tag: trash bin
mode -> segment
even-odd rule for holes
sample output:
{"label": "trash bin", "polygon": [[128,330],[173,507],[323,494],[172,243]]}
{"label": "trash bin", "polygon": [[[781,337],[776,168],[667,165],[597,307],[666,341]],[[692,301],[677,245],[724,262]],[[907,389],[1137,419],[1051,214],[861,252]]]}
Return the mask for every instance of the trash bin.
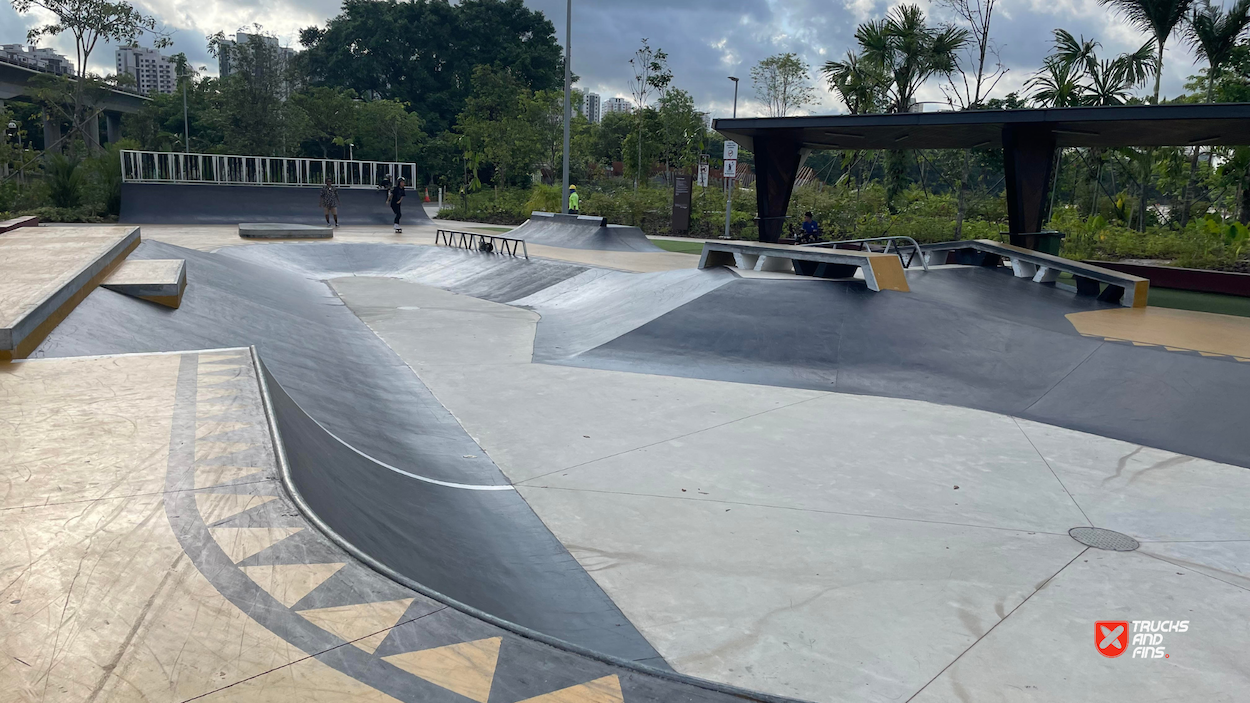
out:
{"label": "trash bin", "polygon": [[1056,231],[1044,231],[1035,233],[1009,234],[1009,240],[1011,245],[1029,249],[1053,255],[1059,255],[1064,233]]}

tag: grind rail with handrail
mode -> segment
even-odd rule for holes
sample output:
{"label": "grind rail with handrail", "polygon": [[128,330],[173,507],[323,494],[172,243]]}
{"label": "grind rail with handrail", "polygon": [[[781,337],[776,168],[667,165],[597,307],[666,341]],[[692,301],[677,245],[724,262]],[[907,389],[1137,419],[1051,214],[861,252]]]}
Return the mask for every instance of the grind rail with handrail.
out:
{"label": "grind rail with handrail", "polygon": [[528,260],[527,248],[524,240],[496,235],[440,229],[436,231],[435,244],[443,244],[447,246],[488,253],[508,254],[512,256],[517,256],[517,248],[519,244],[523,257]]}
{"label": "grind rail with handrail", "polygon": [[417,174],[416,163],[302,158],[120,150],[123,183],[287,186],[320,187],[328,174],[340,188],[379,188],[388,183],[393,184],[397,178],[403,178],[410,188],[414,186]]}
{"label": "grind rail with handrail", "polygon": [[[806,247],[831,248],[842,248],[838,245],[851,244],[860,244],[859,249],[871,251],[871,243],[886,241],[882,253],[889,253],[892,245],[904,268],[909,268],[911,264],[918,256],[924,270],[928,272],[928,265],[919,244],[912,237],[901,235],[883,236],[857,239],[810,243],[799,245]],[[910,244],[913,250],[911,255],[905,259],[899,246],[897,240],[904,240]]]}

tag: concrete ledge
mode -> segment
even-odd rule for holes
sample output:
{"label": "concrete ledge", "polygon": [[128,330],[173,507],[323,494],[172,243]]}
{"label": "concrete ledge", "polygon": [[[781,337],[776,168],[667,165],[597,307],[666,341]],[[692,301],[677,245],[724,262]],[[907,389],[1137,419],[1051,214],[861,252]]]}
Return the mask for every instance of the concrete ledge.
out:
{"label": "concrete ledge", "polygon": [[136,227],[66,227],[23,228],[0,237],[0,359],[22,358],[29,354],[55,326],[71,312],[140,242],[140,230]]}
{"label": "concrete ledge", "polygon": [[24,216],[2,221],[0,221],[0,233],[8,232],[23,227],[34,227],[38,225],[39,221],[38,216]]}
{"label": "concrete ledge", "polygon": [[238,226],[239,236],[248,239],[329,239],[333,237],[333,228],[329,226],[279,223],[240,223]]}
{"label": "concrete ledge", "polygon": [[127,295],[174,308],[178,308],[186,285],[186,271],[185,260],[179,259],[167,260],[126,260],[101,282],[102,287]]}

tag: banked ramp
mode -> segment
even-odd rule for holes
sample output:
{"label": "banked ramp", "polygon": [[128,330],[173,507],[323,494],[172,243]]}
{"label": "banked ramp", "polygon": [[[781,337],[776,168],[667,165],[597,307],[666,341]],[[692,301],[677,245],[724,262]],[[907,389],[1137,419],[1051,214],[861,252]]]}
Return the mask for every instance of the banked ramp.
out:
{"label": "banked ramp", "polygon": [[523,239],[528,243],[564,248],[609,251],[659,252],[664,250],[650,242],[640,228],[628,226],[608,224],[606,218],[581,215],[569,215],[534,211],[529,220],[512,231],[508,236]]}
{"label": "banked ramp", "polygon": [[[119,221],[124,224],[159,224],[210,225],[248,223],[287,223],[313,225],[326,223],[319,202],[319,189],[315,187],[144,183],[123,183]],[[369,188],[340,188],[339,193],[338,221],[342,225],[391,225],[395,216],[387,203],[385,191]],[[403,212],[401,225],[431,224],[415,188],[410,190],[401,207]]]}

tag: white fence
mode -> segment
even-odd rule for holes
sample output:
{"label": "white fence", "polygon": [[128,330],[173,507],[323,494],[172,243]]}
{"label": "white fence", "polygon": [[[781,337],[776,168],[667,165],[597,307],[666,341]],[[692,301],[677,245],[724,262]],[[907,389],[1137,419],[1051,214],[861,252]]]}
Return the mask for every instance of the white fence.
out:
{"label": "white fence", "polygon": [[140,183],[285,186],[318,187],[324,183],[327,173],[342,188],[376,188],[384,179],[394,183],[397,177],[402,177],[410,187],[416,184],[416,164],[409,162],[391,162],[227,155],[121,150],[123,183]]}

